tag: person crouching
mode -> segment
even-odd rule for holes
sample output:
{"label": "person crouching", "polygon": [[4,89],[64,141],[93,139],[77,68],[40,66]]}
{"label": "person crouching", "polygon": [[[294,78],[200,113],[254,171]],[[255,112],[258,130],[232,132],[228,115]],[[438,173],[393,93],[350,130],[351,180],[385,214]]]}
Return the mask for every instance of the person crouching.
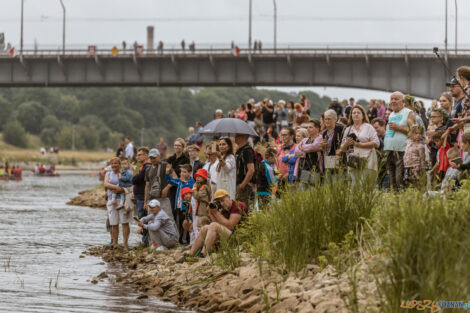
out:
{"label": "person crouching", "polygon": [[162,251],[176,246],[178,242],[178,233],[175,224],[165,212],[160,209],[160,202],[154,198],[148,203],[149,215],[140,219],[138,223],[139,227],[138,232],[140,235],[144,229],[148,230],[150,239],[151,247],[152,250]]}

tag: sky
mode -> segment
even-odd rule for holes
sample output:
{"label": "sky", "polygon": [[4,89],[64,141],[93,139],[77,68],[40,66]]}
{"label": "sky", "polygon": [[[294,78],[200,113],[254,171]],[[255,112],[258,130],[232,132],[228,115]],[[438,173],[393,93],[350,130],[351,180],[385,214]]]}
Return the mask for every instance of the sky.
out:
{"label": "sky", "polygon": [[[104,48],[120,45],[122,41],[146,43],[146,26],[155,26],[155,42],[162,40],[166,47],[177,46],[181,39],[196,42],[196,47],[228,47],[233,39],[240,47],[248,43],[248,16],[249,0],[63,0],[66,10],[66,48],[84,48],[91,44]],[[338,46],[361,47],[423,47],[444,46],[445,32],[445,0],[330,0],[326,1],[312,0],[277,0],[277,37],[278,47],[333,47]],[[62,43],[62,9],[59,0],[24,0],[24,47],[32,47],[35,41],[39,48],[58,48]],[[273,0],[252,0],[253,8],[252,39],[263,41],[264,48],[272,45],[274,36],[273,9]],[[470,49],[470,38],[464,32],[470,25],[470,0],[448,0],[448,46],[453,49],[455,42],[455,1],[458,5],[458,47]],[[0,32],[5,32],[5,41],[19,47],[20,30],[21,0],[0,0]],[[338,92],[337,88],[327,88],[328,92]],[[340,88],[350,93],[349,89]]]}

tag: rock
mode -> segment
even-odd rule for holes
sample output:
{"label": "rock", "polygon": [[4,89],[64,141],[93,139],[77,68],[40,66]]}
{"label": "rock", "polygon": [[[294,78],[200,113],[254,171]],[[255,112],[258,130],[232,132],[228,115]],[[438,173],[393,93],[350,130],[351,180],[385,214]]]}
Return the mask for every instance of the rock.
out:
{"label": "rock", "polygon": [[109,277],[108,276],[106,272],[104,272],[100,273],[97,277],[97,278],[101,279]]}
{"label": "rock", "polygon": [[97,278],[93,278],[91,281],[91,283],[96,284],[98,283],[98,279]]}
{"label": "rock", "polygon": [[306,270],[313,272],[313,273],[317,273],[321,271],[321,269],[318,265],[314,264],[308,264],[306,268],[308,269]]}
{"label": "rock", "polygon": [[79,195],[71,199],[67,204],[70,205],[83,206],[101,208],[106,208],[105,192],[104,191],[102,185],[97,186],[97,187],[87,190],[79,192]]}
{"label": "rock", "polygon": [[315,307],[315,312],[322,313],[337,313],[345,311],[344,308],[344,304],[342,300],[340,299],[331,299],[333,300],[329,300],[321,302]]}
{"label": "rock", "polygon": [[85,255],[80,255],[79,258],[85,258]]}
{"label": "rock", "polygon": [[299,313],[309,313],[314,312],[314,308],[313,308],[312,304],[311,304],[307,302],[301,302],[296,308],[296,312]]}
{"label": "rock", "polygon": [[148,295],[144,294],[139,295],[136,299],[147,299],[148,297]]}
{"label": "rock", "polygon": [[307,297],[309,297],[309,298],[305,300],[308,300],[311,304],[315,305],[318,304],[321,300],[323,296],[323,292],[320,288],[320,290],[314,290],[307,293]]}
{"label": "rock", "polygon": [[293,298],[289,298],[277,304],[271,308],[270,312],[273,313],[278,313],[295,312],[295,309],[299,302],[296,297],[291,297]]}
{"label": "rock", "polygon": [[260,301],[262,301],[260,297],[255,295],[253,295],[242,301],[238,306],[241,309],[246,309],[252,306]]}
{"label": "rock", "polygon": [[242,301],[239,299],[231,299],[233,300],[228,300],[219,305],[219,308],[222,310],[226,311],[230,311],[233,307],[237,307]]}

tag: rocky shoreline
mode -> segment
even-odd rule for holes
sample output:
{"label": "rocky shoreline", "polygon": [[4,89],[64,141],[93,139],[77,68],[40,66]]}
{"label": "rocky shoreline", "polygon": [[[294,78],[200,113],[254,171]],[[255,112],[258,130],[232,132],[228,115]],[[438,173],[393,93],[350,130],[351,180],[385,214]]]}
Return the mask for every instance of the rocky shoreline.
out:
{"label": "rocky shoreline", "polygon": [[174,250],[150,253],[147,249],[137,248],[130,250],[114,250],[109,247],[96,247],[84,252],[85,254],[102,257],[105,262],[119,264],[125,269],[123,276],[109,277],[105,272],[92,279],[92,283],[98,283],[103,279],[109,279],[118,284],[131,285],[142,293],[139,297],[155,296],[193,310],[200,312],[295,312],[303,313],[312,312],[347,312],[347,306],[356,303],[359,312],[371,312],[378,311],[375,281],[371,275],[363,275],[367,270],[367,266],[362,264],[357,272],[356,298],[348,296],[351,289],[347,273],[339,275],[331,265],[323,269],[314,264],[308,265],[305,272],[296,275],[292,274],[282,276],[266,264],[258,262],[248,254],[242,252],[240,266],[233,271],[220,269],[210,258],[196,259],[194,263],[177,264],[175,261],[183,255],[183,250]]}
{"label": "rocky shoreline", "polygon": [[102,185],[99,185],[91,189],[80,191],[78,195],[70,200],[67,204],[68,205],[84,206],[96,208],[100,208],[105,209],[106,207],[105,193],[104,189]]}

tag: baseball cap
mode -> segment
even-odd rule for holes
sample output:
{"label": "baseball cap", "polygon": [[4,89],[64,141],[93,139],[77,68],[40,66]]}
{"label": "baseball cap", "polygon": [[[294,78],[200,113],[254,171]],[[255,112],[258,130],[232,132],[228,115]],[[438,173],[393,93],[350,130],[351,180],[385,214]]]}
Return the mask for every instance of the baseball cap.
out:
{"label": "baseball cap", "polygon": [[229,195],[227,191],[223,189],[219,189],[215,192],[214,197],[214,199],[219,199],[224,197],[228,195]]}
{"label": "baseball cap", "polygon": [[450,81],[446,83],[446,86],[458,85],[459,83],[455,77],[453,77]]}
{"label": "baseball cap", "polygon": [[160,155],[160,153],[158,149],[154,148],[150,150],[149,153],[149,157],[156,157]]}
{"label": "baseball cap", "polygon": [[156,206],[160,207],[160,202],[158,200],[154,199],[152,200],[148,203],[149,208],[150,207],[158,207]]}

